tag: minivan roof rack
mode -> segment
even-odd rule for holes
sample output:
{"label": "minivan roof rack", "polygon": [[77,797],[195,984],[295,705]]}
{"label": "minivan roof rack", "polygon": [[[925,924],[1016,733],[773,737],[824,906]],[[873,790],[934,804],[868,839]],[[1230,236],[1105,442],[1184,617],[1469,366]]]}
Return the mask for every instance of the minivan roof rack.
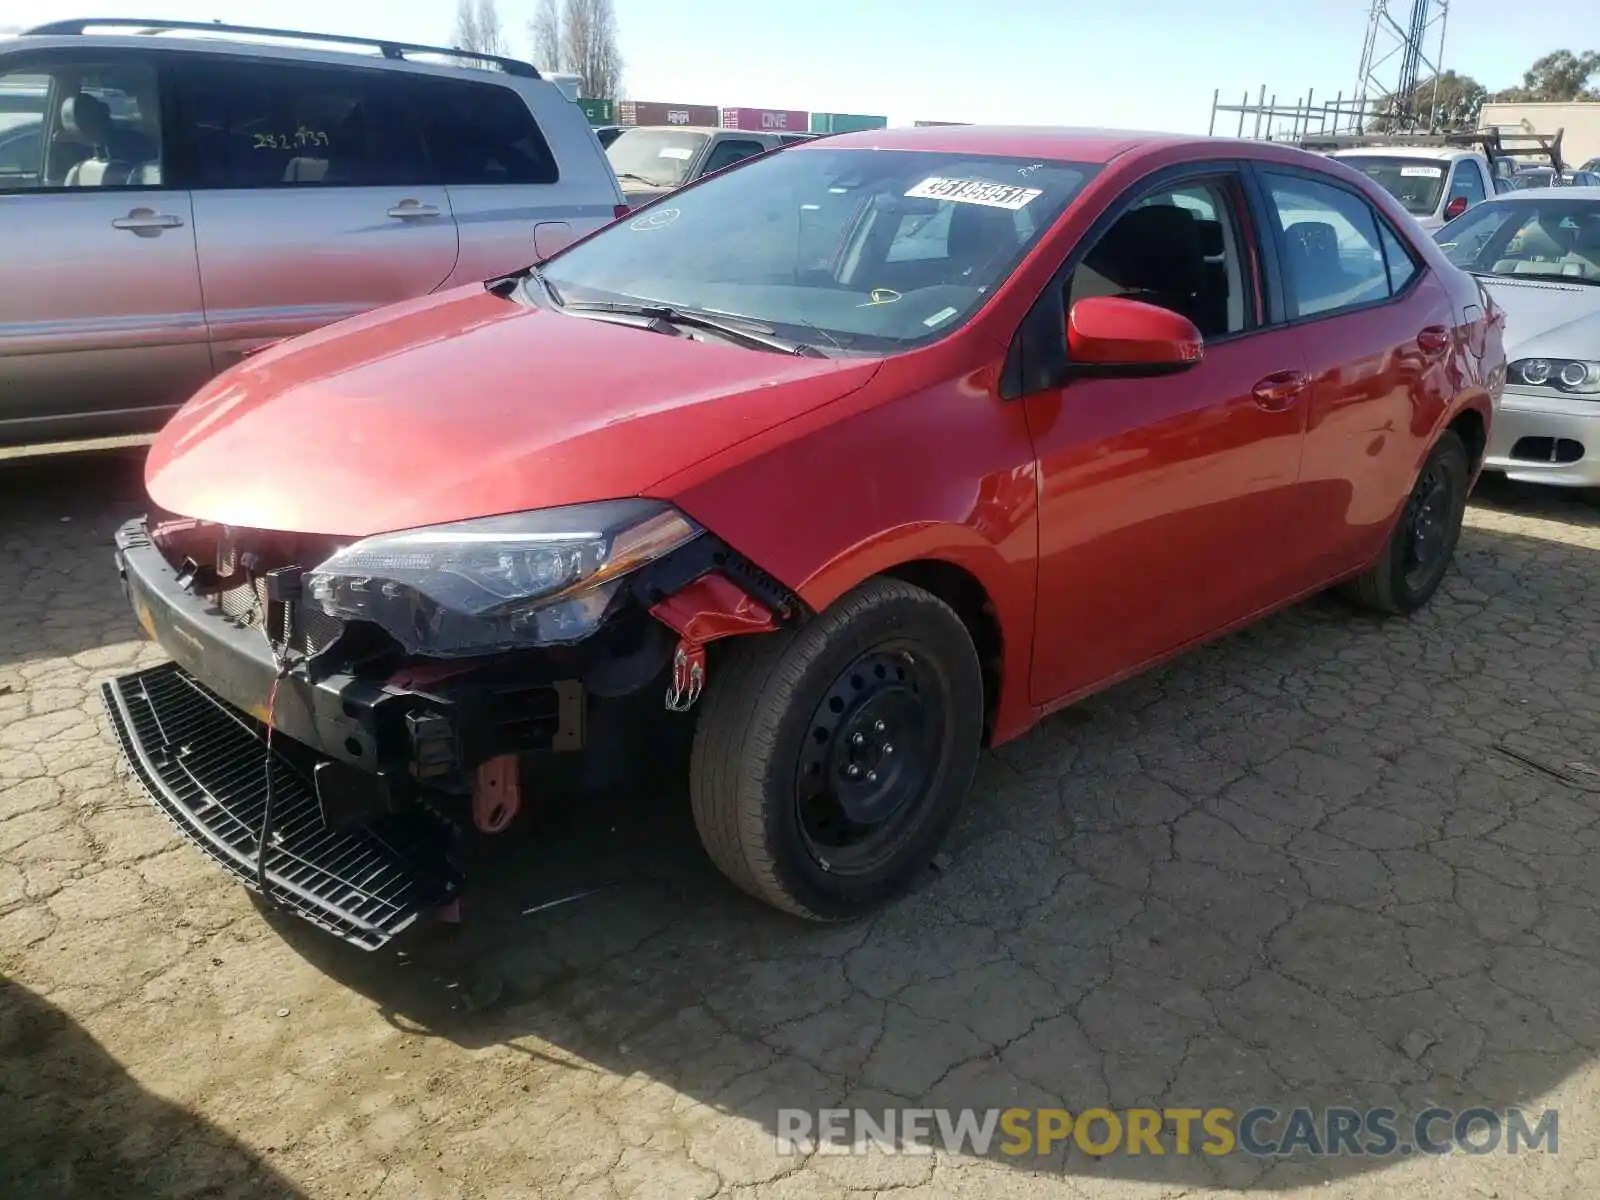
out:
{"label": "minivan roof rack", "polygon": [[1303,149],[1325,152],[1333,150],[1373,147],[1443,147],[1454,146],[1480,148],[1488,159],[1523,157],[1547,158],[1557,170],[1562,169],[1561,146],[1564,129],[1558,129],[1552,134],[1517,131],[1491,126],[1476,130],[1445,133],[1350,134],[1305,137],[1297,143]]}
{"label": "minivan roof rack", "polygon": [[518,59],[456,48],[399,42],[394,40],[230,24],[218,21],[212,22],[159,19],[110,18],[79,18],[52,22],[26,30],[24,36],[81,35],[94,28],[125,28],[147,33],[170,31],[196,31],[233,33],[250,36],[377,48],[385,59],[404,61],[408,53],[440,55],[496,65],[507,74],[536,79],[542,77],[532,64]]}

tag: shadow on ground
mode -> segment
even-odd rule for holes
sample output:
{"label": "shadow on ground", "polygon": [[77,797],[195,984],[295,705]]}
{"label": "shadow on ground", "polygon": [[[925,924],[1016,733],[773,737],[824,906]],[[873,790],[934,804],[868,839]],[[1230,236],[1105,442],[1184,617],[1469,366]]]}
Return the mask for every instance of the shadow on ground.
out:
{"label": "shadow on ground", "polygon": [[[562,1088],[594,1066],[644,1083],[603,1103],[620,1125],[638,1096],[665,1090],[776,1131],[778,1109],[839,1106],[1258,1107],[1498,1108],[1531,1103],[1600,1050],[1600,873],[1600,552],[1494,528],[1517,501],[1497,493],[1463,537],[1458,567],[1431,608],[1407,621],[1375,621],[1327,599],[1304,605],[1065,712],[986,759],[943,870],[872,921],[817,928],[770,912],[724,885],[700,852],[681,796],[615,796],[579,811],[539,813],[531,846],[500,861],[471,899],[465,925],[432,929],[400,952],[361,956],[285,919],[283,935],[324,970],[373,998],[395,1021],[471,1047],[503,1043],[527,1052],[529,1088]],[[1379,1168],[1397,1158],[1091,1157],[1075,1148],[1015,1164],[1083,1176],[1281,1189]],[[725,1162],[774,1156],[766,1136],[704,1153]],[[1546,495],[1539,506],[1577,524],[1590,510]],[[529,915],[523,911],[593,888],[592,894]]]}
{"label": "shadow on ground", "polygon": [[144,1091],[89,1035],[60,1010],[20,985],[0,976],[0,1195],[16,1200],[82,1196],[100,1198],[204,1195],[219,1200],[292,1200],[302,1194],[235,1141],[197,1117]]}
{"label": "shadow on ground", "polygon": [[133,448],[0,459],[0,560],[6,567],[0,574],[0,668],[38,658],[76,654],[127,640],[134,631],[112,567],[112,537],[117,526],[146,508],[142,476],[145,448]]}

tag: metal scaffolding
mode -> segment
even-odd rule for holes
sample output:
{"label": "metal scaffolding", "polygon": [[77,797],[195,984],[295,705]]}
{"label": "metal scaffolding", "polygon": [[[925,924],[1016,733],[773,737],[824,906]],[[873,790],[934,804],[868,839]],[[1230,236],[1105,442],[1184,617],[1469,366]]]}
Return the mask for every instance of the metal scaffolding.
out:
{"label": "metal scaffolding", "polygon": [[[1280,104],[1277,95],[1269,97],[1264,85],[1254,101],[1246,90],[1239,104],[1222,104],[1220,89],[1214,92],[1209,133],[1261,139],[1296,141],[1313,136],[1339,136],[1366,132],[1380,117],[1388,128],[1432,131],[1437,125],[1437,81],[1442,73],[1449,0],[1371,0],[1354,92],[1347,97],[1342,91],[1332,100],[1317,101],[1312,90],[1300,98]],[[1237,129],[1218,128],[1218,114],[1237,115]],[[1431,90],[1420,86],[1431,79],[1436,86]]]}

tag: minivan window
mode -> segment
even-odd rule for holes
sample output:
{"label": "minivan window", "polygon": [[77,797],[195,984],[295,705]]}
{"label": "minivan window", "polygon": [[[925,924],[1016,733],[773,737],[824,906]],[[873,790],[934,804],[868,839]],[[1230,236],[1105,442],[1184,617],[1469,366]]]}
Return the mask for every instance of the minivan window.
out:
{"label": "minivan window", "polygon": [[625,129],[606,149],[607,158],[619,179],[636,181],[657,187],[676,187],[686,182],[690,168],[710,136],[706,133],[654,127]]}
{"label": "minivan window", "polygon": [[494,84],[426,78],[407,79],[405,89],[418,115],[429,154],[436,169],[438,182],[456,185],[493,184],[553,184],[560,179],[555,157],[523,99],[509,88]]}
{"label": "minivan window", "polygon": [[1424,216],[1432,214],[1437,208],[1445,185],[1448,163],[1433,159],[1398,156],[1355,155],[1341,156],[1340,161],[1364,174],[1397,199],[1406,210],[1414,215]]}
{"label": "minivan window", "polygon": [[163,182],[161,108],[156,71],[146,63],[129,60],[119,62],[54,60],[46,67],[35,66],[0,75],[0,193],[51,188],[159,187]]}
{"label": "minivan window", "polygon": [[185,165],[191,186],[203,188],[254,188],[356,185],[413,185],[431,181],[433,176],[411,108],[383,72],[209,59],[199,63],[182,63],[174,68]]}
{"label": "minivan window", "polygon": [[977,310],[1065,210],[1095,168],[1079,164],[984,155],[833,149],[818,144],[770,155],[690,187],[556,255],[542,269],[557,298],[576,310],[578,302],[647,303],[745,317],[826,352],[895,350],[941,338]]}

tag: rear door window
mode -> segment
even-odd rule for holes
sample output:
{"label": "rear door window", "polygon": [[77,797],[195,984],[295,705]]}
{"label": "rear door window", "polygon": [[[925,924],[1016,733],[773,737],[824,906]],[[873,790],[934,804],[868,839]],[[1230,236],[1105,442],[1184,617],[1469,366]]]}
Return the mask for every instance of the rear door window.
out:
{"label": "rear door window", "polygon": [[1327,315],[1387,299],[1391,294],[1388,269],[1380,240],[1378,216],[1365,200],[1344,188],[1305,177],[1266,172],[1264,178],[1277,214],[1291,315],[1302,318]]}
{"label": "rear door window", "polygon": [[53,57],[43,64],[0,73],[0,193],[48,188],[105,188],[158,187],[163,185],[163,154],[160,93],[156,70],[147,62],[120,54],[112,58]]}
{"label": "rear door window", "polygon": [[557,164],[543,133],[522,98],[511,89],[495,84],[427,78],[406,79],[406,90],[414,99],[429,154],[445,184],[553,184],[560,178]]}
{"label": "rear door window", "polygon": [[209,59],[174,67],[183,144],[182,158],[189,185],[198,188],[257,188],[337,186],[404,186],[436,182],[411,106],[386,72]]}

